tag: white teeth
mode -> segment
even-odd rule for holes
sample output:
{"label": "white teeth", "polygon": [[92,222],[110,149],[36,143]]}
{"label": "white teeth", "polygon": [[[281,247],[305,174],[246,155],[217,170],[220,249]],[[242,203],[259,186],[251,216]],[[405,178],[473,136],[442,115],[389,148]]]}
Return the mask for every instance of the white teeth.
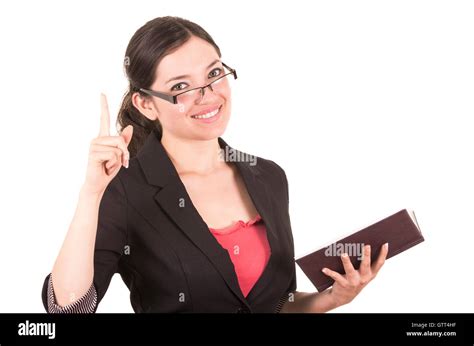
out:
{"label": "white teeth", "polygon": [[218,113],[219,109],[218,107],[217,109],[212,112],[202,115],[195,115],[191,116],[192,118],[201,119],[206,119],[214,116]]}

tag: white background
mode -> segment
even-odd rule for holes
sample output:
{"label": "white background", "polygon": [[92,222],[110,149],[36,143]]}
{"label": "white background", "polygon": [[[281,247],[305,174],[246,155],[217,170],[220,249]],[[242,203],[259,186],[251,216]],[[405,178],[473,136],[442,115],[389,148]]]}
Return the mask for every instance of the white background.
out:
{"label": "white background", "polygon": [[[290,189],[290,212],[297,256],[325,245],[406,207],[414,210],[427,241],[387,261],[379,276],[351,303],[333,312],[473,312],[472,249],[474,226],[473,103],[474,81],[474,3],[466,1],[279,1],[150,1],[41,1],[18,1],[0,4],[1,155],[0,312],[44,312],[41,300],[42,279],[50,272],[74,212],[80,187],[84,179],[89,143],[99,131],[99,92],[107,93],[112,114],[116,115],[126,85],[122,65],[125,48],[134,32],[147,21],[158,16],[177,15],[201,24],[221,47],[224,62],[237,69],[239,77],[233,95],[232,119],[223,137],[233,147],[277,162],[287,173]],[[98,312],[132,312],[126,287],[116,274]],[[298,291],[316,290],[298,267]]]}

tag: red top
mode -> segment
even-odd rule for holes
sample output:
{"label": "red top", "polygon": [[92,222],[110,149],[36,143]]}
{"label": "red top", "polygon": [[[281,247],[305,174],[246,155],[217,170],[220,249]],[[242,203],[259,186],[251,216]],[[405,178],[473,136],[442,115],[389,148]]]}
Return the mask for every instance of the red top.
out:
{"label": "red top", "polygon": [[222,247],[227,250],[234,265],[235,270],[242,293],[246,297],[263,272],[269,259],[271,251],[266,234],[266,228],[263,220],[258,213],[257,216],[246,222],[240,220],[229,226],[224,228],[216,229],[209,227],[210,230]]}

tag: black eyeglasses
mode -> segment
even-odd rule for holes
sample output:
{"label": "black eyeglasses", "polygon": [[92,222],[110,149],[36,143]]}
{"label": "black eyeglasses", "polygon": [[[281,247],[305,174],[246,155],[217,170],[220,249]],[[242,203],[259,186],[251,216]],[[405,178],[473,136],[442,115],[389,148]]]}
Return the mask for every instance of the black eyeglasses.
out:
{"label": "black eyeglasses", "polygon": [[205,93],[205,89],[209,87],[213,91],[217,90],[228,85],[228,80],[227,76],[232,74],[234,79],[237,79],[237,75],[236,70],[231,68],[222,62],[222,64],[229,72],[221,76],[214,80],[210,83],[206,85],[201,87],[197,87],[180,93],[175,95],[171,95],[164,93],[156,91],[140,88],[139,90],[149,95],[157,97],[177,105],[179,103],[186,104],[196,100],[197,93],[199,92],[201,100]]}

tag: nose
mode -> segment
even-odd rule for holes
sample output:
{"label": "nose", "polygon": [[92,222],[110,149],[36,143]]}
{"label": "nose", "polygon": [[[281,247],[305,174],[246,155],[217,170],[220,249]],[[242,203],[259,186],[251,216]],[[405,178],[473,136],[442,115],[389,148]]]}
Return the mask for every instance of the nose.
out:
{"label": "nose", "polygon": [[203,102],[202,101],[205,95],[207,87],[208,88],[213,92],[214,92],[214,91],[212,87],[212,85],[207,85],[209,86],[203,87],[200,89],[200,94],[198,95],[200,95],[197,101],[197,103]]}

